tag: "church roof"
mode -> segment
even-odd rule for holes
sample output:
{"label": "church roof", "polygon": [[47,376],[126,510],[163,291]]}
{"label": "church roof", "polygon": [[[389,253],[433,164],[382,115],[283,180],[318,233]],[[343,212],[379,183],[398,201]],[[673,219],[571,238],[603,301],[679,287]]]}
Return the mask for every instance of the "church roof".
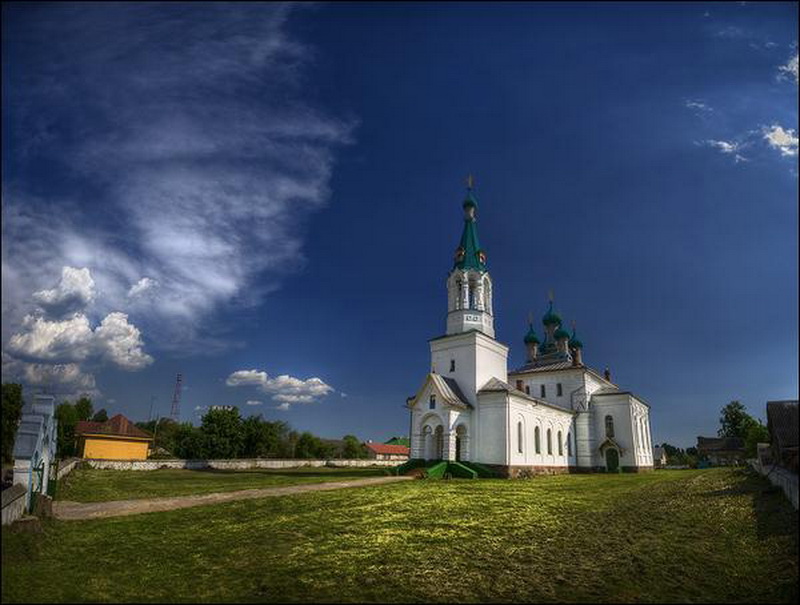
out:
{"label": "church roof", "polygon": [[[486,256],[479,243],[475,218],[473,213],[467,212],[464,221],[464,226],[459,246],[456,253],[454,268],[463,269],[472,269],[480,271],[486,271]],[[466,199],[464,203],[465,210],[469,207],[477,209],[477,202],[471,189],[469,189]]]}
{"label": "church roof", "polygon": [[589,369],[584,365],[575,365],[569,360],[559,361],[559,362],[542,365],[536,365],[528,363],[509,373],[510,374],[523,373],[542,372],[559,370],[578,369]]}
{"label": "church roof", "polygon": [[427,376],[422,386],[414,397],[407,399],[407,406],[413,407],[422,393],[430,382],[441,397],[444,403],[455,407],[464,408],[473,408],[472,404],[466,398],[455,380],[451,378],[445,377],[431,371]]}
{"label": "church roof", "polygon": [[492,392],[507,392],[514,395],[545,406],[564,411],[573,412],[570,408],[558,405],[539,398],[534,397],[524,392],[513,387],[505,382],[493,377],[478,391],[478,394]]}

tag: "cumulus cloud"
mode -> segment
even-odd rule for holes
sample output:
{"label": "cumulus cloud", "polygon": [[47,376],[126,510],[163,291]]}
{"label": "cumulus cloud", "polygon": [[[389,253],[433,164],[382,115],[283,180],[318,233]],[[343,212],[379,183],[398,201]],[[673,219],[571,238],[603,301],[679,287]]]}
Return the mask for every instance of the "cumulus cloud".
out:
{"label": "cumulus cloud", "polygon": [[773,125],[763,129],[763,136],[771,148],[779,150],[782,156],[788,156],[793,157],[797,155],[798,149],[798,136],[795,130],[791,129],[785,129],[778,125]]}
{"label": "cumulus cloud", "polygon": [[262,405],[263,403],[262,401],[258,400],[247,400],[246,403],[246,405],[253,406]]}
{"label": "cumulus cloud", "polygon": [[46,392],[72,398],[85,394],[98,398],[101,394],[97,388],[94,375],[83,371],[79,365],[74,363],[56,364],[27,363],[3,353],[2,362],[2,371],[4,380],[20,382],[33,389],[42,389]]}
{"label": "cumulus cloud", "polygon": [[57,316],[83,309],[93,301],[95,294],[94,288],[95,283],[88,268],[79,269],[67,266],[62,267],[60,283],[52,289],[41,290],[33,293],[33,298],[44,311]]}
{"label": "cumulus cloud", "polygon": [[280,402],[287,409],[290,404],[313,403],[335,391],[335,389],[316,376],[304,380],[288,375],[280,375],[271,379],[265,371],[252,370],[241,370],[230,374],[226,380],[227,386],[256,386],[263,392],[270,395],[273,401]]}
{"label": "cumulus cloud", "polygon": [[[135,323],[162,348],[182,349],[210,334],[213,314],[228,305],[255,305],[303,263],[303,224],[308,215],[327,203],[336,150],[350,142],[355,120],[333,118],[305,101],[303,71],[313,51],[287,35],[286,23],[298,5],[200,3],[189,12],[179,4],[57,4],[23,23],[26,33],[5,53],[11,61],[26,61],[25,77],[8,81],[10,119],[15,125],[12,142],[26,162],[53,161],[100,195],[89,202],[61,198],[35,199],[30,191],[15,189],[4,191],[3,286],[4,319],[17,326],[28,312],[18,294],[43,289],[38,276],[64,264],[89,268],[101,294],[95,304],[101,314],[119,310],[134,314]],[[77,138],[62,133],[88,133]]]}
{"label": "cumulus cloud", "polygon": [[263,371],[253,370],[242,370],[234,372],[228,376],[225,383],[229,386],[246,386],[251,385],[260,386],[266,383],[267,379],[267,373]]}
{"label": "cumulus cloud", "polygon": [[125,370],[139,370],[153,362],[152,357],[143,351],[143,343],[138,328],[128,322],[128,316],[123,313],[115,312],[106,316],[97,328],[93,329],[86,315],[78,313],[64,320],[50,320],[41,316],[27,315],[19,332],[11,336],[7,348],[12,355],[24,360],[57,364],[80,362],[92,359],[108,361]]}
{"label": "cumulus cloud", "polygon": [[795,55],[788,60],[785,64],[778,67],[778,78],[792,81],[797,85],[800,81],[798,71],[798,55],[796,52]]}
{"label": "cumulus cloud", "polygon": [[274,406],[274,409],[282,411],[287,411],[291,408],[289,403],[283,403],[276,406]]}

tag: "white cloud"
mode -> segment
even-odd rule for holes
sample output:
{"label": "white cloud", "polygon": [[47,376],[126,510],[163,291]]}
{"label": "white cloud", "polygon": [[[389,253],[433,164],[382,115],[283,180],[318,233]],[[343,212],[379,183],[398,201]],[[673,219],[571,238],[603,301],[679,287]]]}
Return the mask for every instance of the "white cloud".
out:
{"label": "white cloud", "polygon": [[718,149],[725,154],[735,154],[740,147],[738,143],[734,142],[727,141],[721,140],[712,140],[710,139],[705,141],[707,145]]}
{"label": "white cloud", "polygon": [[267,373],[263,371],[253,370],[242,370],[234,372],[227,377],[226,382],[226,386],[246,386],[251,385],[260,386],[266,383],[267,379]]}
{"label": "white cloud", "polygon": [[689,109],[695,111],[696,115],[701,115],[708,114],[713,112],[713,108],[703,101],[699,100],[686,99],[684,102],[684,106]]}
{"label": "white cloud", "polygon": [[281,375],[271,379],[265,371],[251,370],[241,370],[230,374],[226,380],[227,386],[257,386],[262,392],[271,395],[273,401],[280,402],[288,407],[290,404],[313,403],[335,391],[335,389],[316,376],[304,380],[288,375]]}
{"label": "white cloud", "polygon": [[287,411],[291,408],[289,403],[283,403],[276,406],[274,406],[274,409],[282,411]]}
{"label": "white cloud", "polygon": [[31,388],[41,388],[50,393],[70,398],[74,398],[82,394],[99,397],[101,393],[96,387],[96,382],[93,374],[82,371],[79,365],[74,363],[62,364],[50,364],[30,363],[18,360],[4,353],[2,357],[2,372],[4,380],[19,382]]}
{"label": "white cloud", "polygon": [[796,131],[792,129],[788,129],[784,130],[780,125],[774,125],[763,129],[763,137],[768,142],[769,146],[780,151],[782,156],[788,156],[793,157],[797,155],[798,149],[798,137]]}
{"label": "white cloud", "polygon": [[128,316],[120,312],[114,312],[105,317],[95,332],[96,341],[102,355],[121,368],[127,370],[140,370],[153,362],[153,358],[143,351],[143,344],[139,329],[128,322]]}
{"label": "white cloud", "polygon": [[78,313],[64,320],[49,320],[40,316],[28,315],[24,320],[20,331],[10,337],[7,349],[12,355],[27,360],[57,364],[80,362],[91,359],[108,360],[124,370],[138,370],[152,363],[153,359],[142,350],[143,345],[139,330],[127,321],[127,315],[118,312],[114,312],[105,317],[97,328],[93,330],[86,315]]}
{"label": "white cloud", "polygon": [[158,281],[148,277],[144,277],[131,286],[128,292],[128,297],[133,298],[152,293],[158,286]]}
{"label": "white cloud", "polygon": [[262,405],[263,403],[262,401],[258,400],[247,400],[246,403],[246,405],[253,406]]}
{"label": "white cloud", "polygon": [[34,292],[33,297],[40,307],[49,313],[58,316],[83,309],[93,301],[95,294],[94,289],[95,283],[88,268],[79,269],[67,266],[62,267],[60,282],[55,288]]}
{"label": "white cloud", "polygon": [[787,63],[778,67],[779,72],[778,77],[780,79],[792,80],[797,85],[800,81],[798,71],[798,55],[797,53],[787,61]]}
{"label": "white cloud", "polygon": [[[199,5],[192,11],[176,10],[174,5],[57,5],[29,28],[31,50],[46,43],[50,52],[32,54],[23,85],[11,87],[10,105],[28,160],[67,163],[65,169],[108,195],[95,203],[108,211],[100,214],[94,206],[62,199],[32,200],[27,190],[4,191],[3,286],[3,315],[13,332],[29,311],[20,294],[42,289],[38,276],[64,264],[90,268],[100,294],[95,302],[98,312],[127,311],[160,348],[182,349],[202,338],[212,339],[217,349],[227,343],[224,336],[216,336],[207,317],[230,305],[254,305],[280,286],[283,277],[303,265],[303,223],[310,213],[326,205],[336,150],[350,142],[355,121],[335,119],[306,103],[301,70],[313,53],[286,33],[287,18],[302,7],[290,5]],[[92,136],[69,138],[58,134],[67,131],[87,131]],[[31,117],[25,107],[47,107],[45,115]],[[35,137],[42,123],[51,124],[48,137]],[[158,296],[141,297],[158,285]]]}

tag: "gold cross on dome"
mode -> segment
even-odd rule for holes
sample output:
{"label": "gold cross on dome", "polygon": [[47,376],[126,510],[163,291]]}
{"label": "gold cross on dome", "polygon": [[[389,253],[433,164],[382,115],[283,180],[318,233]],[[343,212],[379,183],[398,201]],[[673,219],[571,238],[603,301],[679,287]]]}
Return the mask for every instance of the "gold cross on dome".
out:
{"label": "gold cross on dome", "polygon": [[553,289],[549,289],[548,294],[549,301],[552,302],[554,301],[554,293]]}
{"label": "gold cross on dome", "polygon": [[472,174],[469,174],[467,177],[466,182],[469,189],[473,189],[474,185],[474,178]]}
{"label": "gold cross on dome", "polygon": [[528,314],[528,320],[529,324],[533,325],[533,314],[534,313],[530,312]]}

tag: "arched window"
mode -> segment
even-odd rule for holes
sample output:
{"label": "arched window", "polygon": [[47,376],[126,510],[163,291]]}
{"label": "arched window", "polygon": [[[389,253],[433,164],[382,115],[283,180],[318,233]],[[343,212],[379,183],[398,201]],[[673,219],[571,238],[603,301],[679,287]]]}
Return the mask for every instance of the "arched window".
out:
{"label": "arched window", "polygon": [[524,433],[523,424],[520,420],[517,425],[517,429],[518,453],[523,453],[523,447]]}
{"label": "arched window", "polygon": [[571,434],[569,431],[567,434],[567,452],[569,457],[573,456],[572,455],[572,449]]}
{"label": "arched window", "polygon": [[553,451],[552,446],[552,430],[548,428],[547,433],[547,451],[548,455],[552,455]]}
{"label": "arched window", "polygon": [[540,428],[537,426],[535,429],[534,435],[535,439],[535,453],[540,455],[541,451],[540,436]]}
{"label": "arched window", "polygon": [[610,415],[605,415],[605,432],[607,438],[614,438],[614,426],[613,417]]}
{"label": "arched window", "polygon": [[430,396],[429,401],[429,409],[435,409],[436,405],[436,395],[432,393]]}
{"label": "arched window", "polygon": [[558,431],[557,435],[558,443],[558,454],[559,456],[563,456],[563,454],[562,431]]}

